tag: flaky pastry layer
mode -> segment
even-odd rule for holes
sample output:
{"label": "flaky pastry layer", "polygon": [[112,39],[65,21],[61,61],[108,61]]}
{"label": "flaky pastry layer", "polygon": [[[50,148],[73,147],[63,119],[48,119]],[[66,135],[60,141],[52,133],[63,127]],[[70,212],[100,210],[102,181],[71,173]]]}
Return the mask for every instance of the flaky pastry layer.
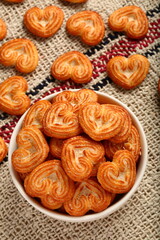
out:
{"label": "flaky pastry layer", "polygon": [[105,28],[104,23],[102,18],[97,12],[93,11],[81,11],[71,16],[68,20],[66,24],[66,28],[69,33],[76,36],[80,36],[82,41],[86,44],[91,45],[96,45],[100,42],[101,42],[104,36],[105,30]]}
{"label": "flaky pastry layer", "polygon": [[140,7],[134,6],[127,6],[117,10],[111,14],[108,20],[109,27],[113,30],[116,31],[122,31],[126,32],[127,36],[134,39],[138,39],[142,38],[147,34],[148,30],[148,20],[145,13],[144,12]]}
{"label": "flaky pastry layer", "polygon": [[11,40],[3,44],[0,49],[0,64],[4,65],[5,66],[15,66],[16,70],[23,73],[29,73],[33,71],[34,71],[38,64],[38,53],[36,47],[33,43],[33,42],[28,39],[19,39],[21,38],[17,39]]}
{"label": "flaky pastry layer", "polygon": [[0,84],[0,110],[12,115],[19,115],[23,114],[29,107],[30,105],[30,98],[25,94],[28,88],[28,86],[27,82],[23,77],[19,76],[14,76],[7,79]]}
{"label": "flaky pastry layer", "polygon": [[107,65],[107,71],[108,75],[113,81],[113,82],[122,87],[126,89],[130,89],[134,88],[140,84],[146,77],[148,73],[150,64],[147,58],[139,54],[135,54],[127,58],[121,56],[117,56],[113,58],[110,60],[109,61]]}
{"label": "flaky pastry layer", "polygon": [[34,7],[30,9],[25,13],[24,18],[24,23],[28,30],[32,33],[37,36],[46,38],[51,36],[55,34],[60,28],[63,22],[64,17],[64,13],[63,12],[59,7],[53,6],[48,6],[47,8],[41,9],[37,7]]}
{"label": "flaky pastry layer", "polygon": [[64,81],[70,79],[77,83],[86,83],[90,81],[92,76],[92,72],[93,70],[92,65],[89,59],[83,54],[77,51],[72,51],[65,53],[56,59],[53,63],[51,68],[51,72],[52,76],[61,81]]}

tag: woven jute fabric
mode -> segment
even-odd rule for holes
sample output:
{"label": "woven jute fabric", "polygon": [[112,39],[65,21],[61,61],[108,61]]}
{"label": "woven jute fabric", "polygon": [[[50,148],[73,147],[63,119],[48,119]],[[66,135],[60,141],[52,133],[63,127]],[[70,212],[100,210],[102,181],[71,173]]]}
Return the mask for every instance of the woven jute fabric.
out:
{"label": "woven jute fabric", "polygon": [[[93,222],[81,223],[67,223],[50,218],[39,212],[26,202],[13,184],[8,167],[8,161],[7,156],[0,166],[0,239],[5,240],[39,240],[43,239],[60,240],[146,240],[160,240],[159,215],[159,173],[160,133],[160,107],[157,86],[159,78],[158,73],[159,66],[158,23],[159,12],[157,0],[133,0],[129,1],[125,0],[89,0],[83,4],[72,4],[62,0],[26,0],[22,4],[13,4],[0,1],[0,17],[5,20],[8,27],[8,32],[6,38],[0,43],[2,44],[9,40],[17,38],[27,38],[33,41],[38,48],[39,56],[39,65],[33,73],[25,75],[29,88],[27,93],[33,102],[47,95],[63,89],[78,88],[88,88],[110,94],[125,103],[136,115],[140,121],[144,129],[147,138],[148,146],[148,162],[146,171],[139,188],[125,206],[108,217]],[[109,59],[116,55],[129,56],[136,53],[142,54],[147,57],[151,63],[149,73],[141,85],[132,90],[124,90],[113,83],[107,75],[105,67]],[[86,54],[92,62],[94,69],[91,83],[80,85],[76,85],[70,81],[64,82],[60,82],[49,75],[52,62],[60,55],[70,50],[76,50]],[[143,39],[138,41],[128,39],[123,33],[117,33],[110,30],[107,24],[108,16],[115,10],[126,5],[135,5],[140,7],[145,11],[149,21],[149,30],[147,36]],[[105,36],[102,42],[98,45],[94,47],[89,47],[82,43],[78,37],[71,36],[66,32],[65,25],[68,18],[73,14],[82,10],[94,10],[101,14],[104,20],[106,28]],[[34,36],[26,30],[23,24],[23,17],[27,9],[36,6],[42,8],[49,5],[56,5],[63,9],[65,17],[62,27],[54,36],[47,39],[43,39]],[[8,145],[12,134],[19,117],[11,116],[0,111],[0,134],[5,140]],[[15,75],[21,75],[13,67],[6,68],[0,65],[0,83],[9,77]]]}

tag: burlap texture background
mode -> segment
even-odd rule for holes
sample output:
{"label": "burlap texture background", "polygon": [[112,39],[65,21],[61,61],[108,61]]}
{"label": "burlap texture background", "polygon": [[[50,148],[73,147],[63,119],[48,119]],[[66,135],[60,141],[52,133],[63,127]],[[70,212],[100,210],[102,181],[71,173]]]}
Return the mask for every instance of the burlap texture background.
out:
{"label": "burlap texture background", "polygon": [[[159,196],[158,192],[159,188],[159,169],[160,121],[160,106],[157,90],[159,61],[158,56],[159,51],[158,40],[158,0],[133,0],[129,1],[125,0],[90,0],[83,4],[71,4],[61,0],[25,0],[24,4],[11,4],[4,1],[0,1],[0,17],[4,19],[8,27],[7,37],[0,44],[12,39],[24,37],[32,40],[37,46],[40,58],[38,67],[33,73],[25,75],[29,86],[28,94],[33,102],[37,99],[61,89],[85,87],[108,93],[117,98],[129,106],[132,111],[136,114],[143,126],[146,134],[149,148],[149,157],[146,171],[138,190],[125,206],[108,217],[97,221],[85,223],[67,223],[55,220],[44,215],[33,208],[24,200],[15,187],[9,174],[7,158],[0,164],[0,239],[5,240],[39,240],[43,239],[60,240],[145,240],[160,240],[159,217]],[[118,87],[108,78],[105,70],[105,66],[108,60],[112,57],[118,55],[128,56],[135,53],[139,53],[147,57],[151,64],[150,70],[148,76],[142,84],[133,90],[129,91],[125,91]],[[94,68],[94,74],[91,82],[85,85],[78,86],[69,81],[64,83],[61,83],[50,76],[50,68],[54,59],[61,54],[71,50],[77,50],[86,54],[92,61]],[[105,39],[96,47],[89,47],[81,43],[78,37],[73,37],[67,34],[65,28],[66,21],[72,14],[85,9],[100,12],[105,22],[106,28]],[[125,5],[136,5],[141,7],[146,13],[150,23],[148,35],[142,40],[136,41],[128,39],[124,34],[112,32],[107,25],[108,16],[115,10]],[[65,18],[61,28],[56,35],[48,39],[42,39],[34,36],[27,31],[23,25],[23,15],[30,7],[37,6],[41,8],[50,5],[55,5],[60,7],[64,10]],[[1,112],[0,115],[0,134],[8,144],[18,118]],[[7,68],[0,66],[0,82],[11,76],[18,74],[14,68]]]}

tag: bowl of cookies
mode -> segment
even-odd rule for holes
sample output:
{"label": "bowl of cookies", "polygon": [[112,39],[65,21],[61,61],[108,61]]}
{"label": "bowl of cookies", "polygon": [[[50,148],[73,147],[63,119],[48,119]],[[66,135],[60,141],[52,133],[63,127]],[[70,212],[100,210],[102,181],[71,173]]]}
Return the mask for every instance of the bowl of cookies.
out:
{"label": "bowl of cookies", "polygon": [[147,144],[144,131],[139,121],[135,115],[125,104],[108,94],[87,89],[75,89],[52,94],[33,104],[22,116],[16,126],[12,135],[9,148],[9,169],[14,184],[23,197],[34,207],[41,212],[55,219],[71,222],[84,222],[91,221],[106,217],[116,211],[126,203],[136,191],[141,181],[144,174],[147,162]]}

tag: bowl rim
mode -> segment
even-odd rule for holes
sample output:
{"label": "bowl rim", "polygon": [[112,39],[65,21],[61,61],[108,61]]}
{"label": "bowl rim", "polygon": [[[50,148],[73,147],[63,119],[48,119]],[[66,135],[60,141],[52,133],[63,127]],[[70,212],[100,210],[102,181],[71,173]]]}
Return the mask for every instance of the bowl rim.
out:
{"label": "bowl rim", "polygon": [[[12,180],[19,192],[25,200],[31,204],[34,208],[44,214],[57,220],[61,220],[67,222],[87,222],[97,220],[108,216],[122,207],[131,197],[134,194],[138,187],[143,177],[146,167],[148,159],[148,147],[146,137],[142,126],[135,114],[131,111],[128,106],[113,96],[103,92],[95,91],[93,92],[95,92],[99,95],[104,98],[107,98],[117,104],[125,108],[129,113],[140,134],[141,146],[143,145],[143,150],[142,148],[143,156],[141,154],[141,163],[139,167],[140,168],[138,176],[136,176],[136,178],[135,182],[133,186],[128,193],[124,193],[126,194],[118,201],[114,203],[106,209],[98,213],[95,213],[77,217],[75,216],[65,215],[62,213],[54,212],[54,210],[50,210],[45,208],[41,205],[35,200],[25,193],[24,188],[21,183],[20,185],[20,180],[16,176],[16,172],[13,167],[12,164],[11,158],[12,154],[15,149],[12,145],[15,145],[16,139],[16,137],[21,126],[23,120],[29,109],[22,115],[15,127],[11,137],[9,146],[8,155],[8,161],[9,169]],[[70,90],[59,91],[49,95],[39,100],[50,100],[59,93],[62,92],[67,91],[71,91],[75,92],[82,89],[68,89]]]}

